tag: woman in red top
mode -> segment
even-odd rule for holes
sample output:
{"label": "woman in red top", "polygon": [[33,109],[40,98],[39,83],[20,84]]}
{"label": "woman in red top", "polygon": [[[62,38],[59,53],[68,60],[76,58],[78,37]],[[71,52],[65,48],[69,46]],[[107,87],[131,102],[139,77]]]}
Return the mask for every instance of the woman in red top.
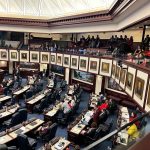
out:
{"label": "woman in red top", "polygon": [[105,103],[102,104],[98,107],[99,111],[103,110],[104,109],[108,109],[109,104],[108,106],[108,100],[106,100]]}

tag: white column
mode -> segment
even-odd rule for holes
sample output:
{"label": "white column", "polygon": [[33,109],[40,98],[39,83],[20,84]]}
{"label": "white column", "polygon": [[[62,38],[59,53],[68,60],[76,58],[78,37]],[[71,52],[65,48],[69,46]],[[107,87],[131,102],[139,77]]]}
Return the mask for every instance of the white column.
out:
{"label": "white column", "polygon": [[65,79],[67,83],[68,85],[69,83],[69,77],[70,69],[69,68],[65,68]]}
{"label": "white column", "polygon": [[8,64],[9,62],[9,74],[13,74],[13,62],[9,61]]}
{"label": "white column", "polygon": [[95,94],[97,94],[98,96],[99,92],[101,92],[102,82],[102,80],[103,76],[99,75],[96,75],[96,81],[95,90]]}
{"label": "white column", "polygon": [[24,33],[24,45],[28,45],[29,37],[29,33]]}

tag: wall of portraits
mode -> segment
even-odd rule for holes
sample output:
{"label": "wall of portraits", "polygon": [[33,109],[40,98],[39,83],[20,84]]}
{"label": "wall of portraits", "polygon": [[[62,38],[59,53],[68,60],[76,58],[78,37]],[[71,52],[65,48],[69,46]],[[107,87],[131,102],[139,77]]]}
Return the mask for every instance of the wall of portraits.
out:
{"label": "wall of portraits", "polygon": [[89,84],[93,85],[94,79],[94,75],[90,73],[77,70],[72,70],[72,79],[76,80]]}
{"label": "wall of portraits", "polygon": [[135,79],[134,94],[133,98],[142,106],[143,106],[144,102],[145,95],[146,89],[146,85],[148,78],[148,74],[147,74],[143,72],[138,70],[137,73],[137,75]]}
{"label": "wall of portraits", "polygon": [[[64,76],[65,72],[65,68],[64,67],[76,70],[72,74],[74,79],[86,83],[92,86],[96,76],[96,75],[100,75],[101,77],[100,78],[104,76],[108,77],[112,77],[114,80],[112,83],[111,79],[108,84],[108,88],[109,88],[120,91],[120,87],[125,90],[125,92],[129,95],[135,100],[136,100],[139,105],[143,107],[145,98],[146,94],[147,96],[146,90],[148,78],[148,73],[144,73],[144,71],[133,67],[131,67],[130,63],[124,62],[124,64],[122,64],[122,67],[118,66],[117,60],[113,60],[108,58],[88,57],[68,54],[64,54],[52,52],[37,51],[19,50],[21,51],[14,50],[10,50],[0,49],[0,60],[4,61],[5,62],[9,61],[13,62],[21,62],[25,64],[30,63],[52,64],[52,71],[63,76]],[[148,105],[147,103],[145,108],[149,108],[149,98],[147,98]],[[28,66],[30,70],[30,65],[25,65]],[[94,85],[96,85],[95,82]]]}

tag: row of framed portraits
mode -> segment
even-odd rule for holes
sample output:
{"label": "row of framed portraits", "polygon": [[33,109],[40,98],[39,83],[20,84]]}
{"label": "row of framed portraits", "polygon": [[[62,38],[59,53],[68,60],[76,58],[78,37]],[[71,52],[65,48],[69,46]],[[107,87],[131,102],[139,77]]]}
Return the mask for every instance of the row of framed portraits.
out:
{"label": "row of framed portraits", "polygon": [[[148,112],[150,109],[150,83],[148,83],[148,74],[142,71],[135,68],[130,67],[124,64],[123,65],[122,67],[118,66],[116,61],[113,61],[112,68],[112,75],[111,75],[114,79],[120,86],[123,89],[143,108],[146,102],[146,107]],[[148,89],[147,91],[147,87],[149,87]]]}
{"label": "row of framed portraits", "polygon": [[148,80],[148,74],[136,69],[123,64],[122,67],[118,66],[116,61],[115,60],[107,59],[102,59],[91,57],[72,55],[57,53],[43,52],[35,51],[19,50],[21,51],[13,50],[7,50],[1,49],[0,52],[0,60],[13,61],[27,62],[36,63],[53,64],[69,68],[83,71],[88,72],[95,74],[99,74],[104,76],[108,76],[114,78],[115,80],[121,87],[123,89],[134,99],[143,107],[144,103],[145,97],[149,97],[147,99],[147,106],[150,106],[150,84],[149,87],[149,91],[148,95],[146,92],[146,88]]}
{"label": "row of framed portraits", "polygon": [[91,73],[104,75],[109,76],[111,71],[111,64],[112,60],[108,61],[106,61],[102,59],[90,57],[91,58],[87,57],[74,55],[63,54],[59,53],[41,52],[37,51],[33,51],[19,50],[21,51],[13,50],[2,50],[4,49],[0,50],[0,60],[13,61],[27,62],[36,63],[55,64],[61,66],[70,68],[74,69],[78,69],[82,71],[87,71]]}

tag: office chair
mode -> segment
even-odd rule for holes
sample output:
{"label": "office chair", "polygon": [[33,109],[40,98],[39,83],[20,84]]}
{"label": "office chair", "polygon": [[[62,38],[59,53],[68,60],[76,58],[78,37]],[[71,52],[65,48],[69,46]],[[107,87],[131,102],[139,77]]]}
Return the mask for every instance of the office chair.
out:
{"label": "office chair", "polygon": [[21,110],[20,108],[18,112],[19,114],[19,118],[20,122],[26,121],[27,119],[27,113],[28,115],[27,110],[26,108],[21,108]]}
{"label": "office chair", "polygon": [[19,150],[34,150],[37,144],[37,141],[35,139],[29,138],[25,135],[23,134],[18,134],[17,139],[17,144],[19,148]]}
{"label": "office chair", "polygon": [[51,125],[48,130],[46,134],[42,135],[42,137],[41,137],[44,142],[48,142],[55,137],[55,136],[57,129],[58,126],[57,123],[55,123]]}

